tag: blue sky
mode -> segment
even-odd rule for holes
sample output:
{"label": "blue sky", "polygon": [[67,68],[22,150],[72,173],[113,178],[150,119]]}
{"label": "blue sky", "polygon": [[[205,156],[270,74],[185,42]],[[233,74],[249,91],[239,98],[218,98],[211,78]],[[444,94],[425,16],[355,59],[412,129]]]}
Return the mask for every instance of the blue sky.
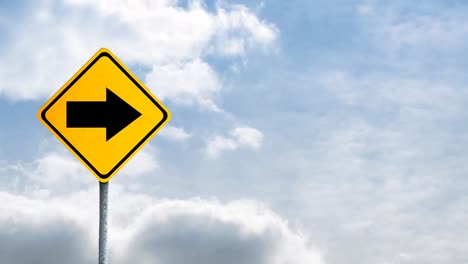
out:
{"label": "blue sky", "polygon": [[[55,1],[0,2],[0,118],[3,123],[0,130],[0,258],[12,263],[69,263],[68,254],[78,263],[90,263],[96,260],[97,230],[97,181],[38,121],[36,115],[40,106],[101,47],[110,48],[172,112],[172,121],[111,181],[111,263],[232,263],[290,264],[394,263],[467,263],[468,230],[467,133],[466,44],[468,36],[467,4],[463,1],[427,1],[420,3],[405,1],[171,1],[77,0]],[[16,254],[33,248],[29,254]]]}

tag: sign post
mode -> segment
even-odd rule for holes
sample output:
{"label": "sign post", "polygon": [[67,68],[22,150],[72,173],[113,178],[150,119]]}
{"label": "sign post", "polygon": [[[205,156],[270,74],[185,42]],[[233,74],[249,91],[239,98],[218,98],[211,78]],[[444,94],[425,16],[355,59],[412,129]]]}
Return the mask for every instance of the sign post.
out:
{"label": "sign post", "polygon": [[99,210],[100,208],[99,217],[99,264],[108,264],[108,189],[109,183],[105,183],[99,182],[100,189],[100,193]]}
{"label": "sign post", "polygon": [[38,112],[38,117],[45,127],[65,145],[76,158],[82,162],[98,180],[100,185],[99,246],[99,264],[108,264],[108,258],[108,188],[110,179],[170,120],[170,112],[130,71],[120,60],[107,49],[101,49],[83,66],[50,98]]}

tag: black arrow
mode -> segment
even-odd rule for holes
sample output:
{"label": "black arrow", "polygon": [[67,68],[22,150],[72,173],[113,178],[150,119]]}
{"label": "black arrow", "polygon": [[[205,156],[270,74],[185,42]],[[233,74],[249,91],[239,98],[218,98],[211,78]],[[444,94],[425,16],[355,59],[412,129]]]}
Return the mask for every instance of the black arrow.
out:
{"label": "black arrow", "polygon": [[126,102],[107,88],[106,91],[106,101],[68,101],[67,103],[66,116],[67,128],[106,128],[106,142],[138,118],[141,114]]}

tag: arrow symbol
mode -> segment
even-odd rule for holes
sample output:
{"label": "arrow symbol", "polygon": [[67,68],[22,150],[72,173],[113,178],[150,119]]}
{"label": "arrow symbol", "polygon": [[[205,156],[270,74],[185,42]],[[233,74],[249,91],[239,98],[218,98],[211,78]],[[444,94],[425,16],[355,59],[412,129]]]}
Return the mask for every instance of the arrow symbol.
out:
{"label": "arrow symbol", "polygon": [[66,118],[67,128],[106,128],[106,141],[109,140],[142,115],[135,109],[110,90],[107,87],[106,92],[106,101],[67,101]]}

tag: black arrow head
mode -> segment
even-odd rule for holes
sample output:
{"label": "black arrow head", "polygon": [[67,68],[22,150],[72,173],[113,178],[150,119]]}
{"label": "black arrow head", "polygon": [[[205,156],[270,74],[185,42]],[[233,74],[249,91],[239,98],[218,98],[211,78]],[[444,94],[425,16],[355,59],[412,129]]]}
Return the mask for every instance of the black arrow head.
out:
{"label": "black arrow head", "polygon": [[109,119],[107,120],[106,133],[106,141],[109,140],[134,121],[142,114],[139,112],[118,96],[109,89],[107,87],[106,94],[106,101],[107,115]]}

